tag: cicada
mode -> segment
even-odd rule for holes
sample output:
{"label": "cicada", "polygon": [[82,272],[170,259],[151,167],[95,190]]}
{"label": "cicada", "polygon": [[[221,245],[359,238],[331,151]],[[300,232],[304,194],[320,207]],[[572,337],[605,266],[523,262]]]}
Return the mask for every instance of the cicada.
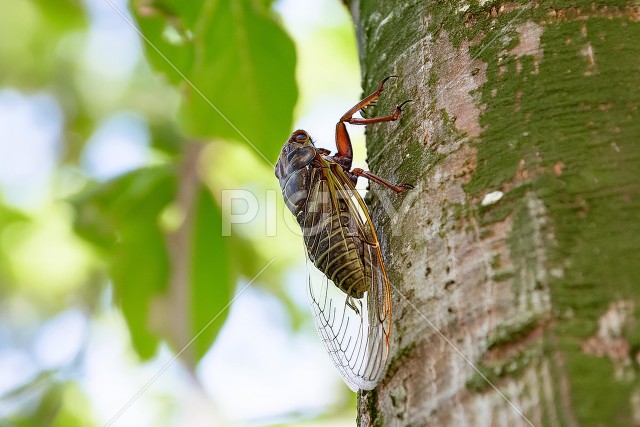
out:
{"label": "cicada", "polygon": [[360,168],[351,169],[353,156],[351,141],[345,124],[364,125],[397,120],[406,101],[398,105],[392,115],[372,118],[354,118],[353,114],[376,102],[390,76],[381,81],[376,90],[344,114],[337,123],[335,135],[337,151],[333,156],[328,149],[316,148],[307,131],[297,129],[285,144],[275,167],[285,202],[301,227],[305,245],[309,273],[308,286],[310,301],[317,330],[331,358],[345,382],[353,391],[373,389],[384,373],[389,352],[389,341],[391,332],[392,310],[389,284],[376,232],[366,206],[355,187],[358,177],[366,178],[399,193],[411,187],[407,184],[396,185]]}

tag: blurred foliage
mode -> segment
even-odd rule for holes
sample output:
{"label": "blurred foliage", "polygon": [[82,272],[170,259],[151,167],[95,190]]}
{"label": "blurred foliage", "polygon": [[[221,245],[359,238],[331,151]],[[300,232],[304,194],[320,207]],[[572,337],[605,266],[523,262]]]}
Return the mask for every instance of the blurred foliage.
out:
{"label": "blurred foliage", "polygon": [[47,85],[55,91],[60,85],[64,86],[65,73],[72,65],[60,57],[59,44],[62,38],[71,33],[86,27],[87,21],[81,2],[76,0],[60,0],[53,2],[46,0],[36,0],[15,2],[10,0],[0,0],[0,9],[4,11],[0,19],[0,58],[3,65],[0,69],[0,80],[4,86],[11,86],[26,89],[39,89]]}
{"label": "blurred foliage", "polygon": [[[35,425],[49,425],[52,427],[90,427],[96,424],[91,421],[92,417],[86,397],[76,384],[69,382],[53,382],[48,384],[49,386],[35,405],[32,413],[21,413],[11,419],[11,427],[31,427]],[[33,422],[37,420],[37,424]]]}
{"label": "blurred foliage", "polygon": [[[256,245],[250,235],[240,233],[221,236],[224,213],[219,192],[224,187],[210,170],[214,162],[224,162],[219,153],[237,146],[248,146],[249,157],[264,163],[249,175],[272,176],[272,164],[292,127],[293,108],[297,99],[294,45],[270,9],[273,0],[216,1],[132,0],[129,5],[132,19],[124,9],[117,12],[138,28],[144,57],[134,63],[131,72],[123,73],[99,62],[89,66],[87,58],[101,53],[90,50],[92,36],[92,9],[80,0],[32,0],[15,2],[0,0],[0,84],[27,93],[48,93],[62,109],[63,127],[53,193],[57,198],[52,205],[27,214],[0,201],[0,294],[10,306],[29,285],[49,262],[62,272],[59,280],[75,291],[36,316],[12,319],[14,328],[41,323],[69,304],[81,304],[87,317],[99,309],[97,299],[107,280],[113,284],[113,299],[124,314],[135,351],[145,360],[157,355],[159,342],[166,342],[193,368],[211,346],[223,324],[239,278],[251,279],[268,263],[271,247]],[[148,164],[105,180],[95,179],[82,164],[90,137],[113,113],[132,112],[145,120],[151,137]],[[56,426],[91,425],[77,385],[70,379],[49,381],[46,388],[36,377],[31,383],[4,398],[28,402],[10,421],[16,425],[51,425]],[[73,223],[74,229],[57,231],[60,245],[73,249],[86,244],[84,257],[69,256],[63,261],[46,254],[16,272],[16,257],[28,238],[42,238],[50,224]],[[273,284],[282,270],[276,266],[263,279]],[[200,149],[213,140],[221,150]],[[270,290],[283,297],[281,288],[269,284]]]}
{"label": "blurred foliage", "polygon": [[[254,1],[228,2],[185,1],[133,2],[132,7],[145,42],[143,46],[152,67],[164,76],[182,95],[177,126],[190,141],[194,138],[240,139],[249,144],[264,157],[274,158],[291,127],[296,94],[294,75],[295,55],[293,44],[276,22],[265,5]],[[194,180],[187,178],[198,165],[197,160],[179,168],[177,176],[158,177],[153,170],[137,170],[138,177],[127,184],[131,198],[122,204],[141,208],[138,212],[123,215],[120,222],[114,218],[119,239],[112,265],[112,277],[137,350],[143,358],[154,356],[158,338],[168,339],[178,351],[196,335],[196,343],[186,351],[192,363],[204,355],[222,324],[220,313],[226,314],[238,272],[229,261],[228,241],[239,237],[221,237],[222,212],[198,175]],[[184,213],[182,224],[175,232],[179,241],[173,251],[164,244],[165,233],[159,228],[158,219],[163,211],[174,201]],[[159,325],[157,320],[166,316],[152,313],[152,306],[162,292],[169,294],[158,310],[173,312],[171,325]],[[120,197],[115,193],[107,192],[106,217],[119,216],[110,203]],[[173,165],[184,164],[192,142],[185,142]],[[179,200],[184,192],[196,192],[196,197]],[[185,302],[175,295],[187,295]],[[99,227],[105,222],[101,220],[95,224]],[[215,316],[217,322],[209,324]]]}
{"label": "blurred foliage", "polygon": [[[161,363],[178,353],[184,364],[175,364],[159,382],[167,379],[167,395],[147,393],[131,412],[148,416],[146,425],[171,424],[190,396],[179,387],[192,379],[181,370],[186,365],[204,385],[210,376],[201,374],[213,356],[195,367],[216,339],[228,315],[232,299],[250,283],[275,295],[286,311],[266,311],[278,329],[284,320],[297,331],[313,332],[304,294],[303,271],[289,271],[304,259],[298,225],[285,209],[272,166],[292,127],[293,108],[298,99],[295,76],[306,88],[297,108],[313,119],[308,130],[324,115],[329,121],[312,130],[325,144],[332,144],[336,99],[347,108],[360,95],[353,26],[340,2],[299,3],[268,0],[57,0],[0,1],[0,128],[29,110],[31,120],[0,132],[0,371],[0,410],[0,426],[86,426],[102,424],[121,408],[114,408]],[[222,236],[221,228],[234,212],[224,191],[242,191],[258,209],[254,221],[233,225],[230,236]],[[352,420],[355,396],[344,387],[318,400],[339,402],[335,409],[348,408]],[[298,43],[298,52],[279,22],[283,15]],[[306,381],[282,375],[282,387],[291,390],[291,381],[305,387]],[[277,357],[292,350],[275,344],[264,351]],[[7,180],[7,171],[14,161],[26,171]],[[248,378],[262,368],[246,365]],[[43,188],[27,188],[40,178]],[[20,201],[20,191],[27,193],[28,202]],[[41,142],[29,141],[48,134]],[[274,383],[274,400],[280,396]]]}
{"label": "blurred foliage", "polygon": [[130,329],[134,346],[142,358],[150,358],[156,353],[158,338],[148,328],[151,302],[153,297],[167,291],[170,266],[169,254],[157,219],[163,209],[176,197],[177,177],[168,166],[137,170],[85,192],[76,202],[78,213],[76,227],[80,235],[104,250],[104,256],[108,261],[116,293],[116,300],[120,305]]}
{"label": "blurred foliage", "polygon": [[[23,213],[7,206],[0,206],[0,230],[9,230],[17,225],[26,224],[30,221],[29,217]],[[5,284],[8,286],[15,283],[15,276],[13,272],[10,254],[3,249],[0,253],[0,283]],[[4,288],[4,287],[0,287],[0,296],[1,298]]]}
{"label": "blurred foliage", "polygon": [[[135,2],[131,5],[145,42],[143,46],[152,67],[180,91],[182,98],[178,115],[178,126],[188,137],[234,139],[247,143],[266,159],[274,160],[292,124],[292,114],[297,94],[294,77],[295,55],[294,44],[274,20],[267,3],[245,1],[193,2],[175,1]],[[164,325],[161,336],[169,337],[178,351],[193,335],[198,337],[193,346],[196,361],[206,353],[222,323],[219,313],[226,314],[238,272],[229,260],[229,240],[241,239],[236,237],[223,238],[220,234],[222,218],[220,209],[207,191],[196,183],[198,194],[190,206],[179,206],[183,211],[193,211],[192,230],[185,230],[191,243],[179,250],[187,250],[191,258],[188,277],[190,301],[186,307],[177,307],[176,312],[181,316],[188,316],[186,328]],[[132,226],[135,236],[132,241],[145,245],[156,240],[158,251],[147,259],[135,259],[141,248],[130,247],[131,253],[118,251],[130,264],[117,269],[113,275],[115,286],[120,291],[124,313],[129,323],[136,348],[142,357],[154,356],[157,341],[148,327],[152,300],[166,286],[171,269],[163,268],[166,264],[166,249],[161,243],[161,231],[156,229],[146,235],[140,231],[151,227]],[[143,274],[131,281],[130,271],[136,265],[154,265],[157,275]],[[153,212],[142,216],[142,221],[159,217],[161,210],[177,198],[175,193]],[[132,294],[125,292],[137,283],[141,289]],[[246,272],[254,265],[250,265],[239,272]],[[159,184],[158,188],[167,189],[167,185]],[[215,316],[218,322],[208,325]],[[146,280],[148,286],[140,282]]]}
{"label": "blurred foliage", "polygon": [[298,94],[294,85],[295,51],[292,41],[274,20],[266,1],[220,1],[216,2],[167,0],[154,2],[134,1],[134,12],[146,42],[144,47],[150,62],[156,71],[164,74],[171,83],[182,89],[183,99],[179,115],[181,127],[191,136],[241,140],[256,149],[260,155],[274,162],[280,149],[283,136],[290,131],[293,108]]}

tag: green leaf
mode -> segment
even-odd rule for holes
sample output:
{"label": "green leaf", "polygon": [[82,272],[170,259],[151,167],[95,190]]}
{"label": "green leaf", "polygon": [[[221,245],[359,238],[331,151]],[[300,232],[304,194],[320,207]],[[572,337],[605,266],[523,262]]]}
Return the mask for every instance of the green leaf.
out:
{"label": "green leaf", "polygon": [[108,182],[94,185],[71,201],[76,210],[75,230],[80,236],[108,252],[113,251],[119,240],[119,227],[135,218],[134,212],[140,209],[141,205],[153,205],[145,208],[153,212],[160,211],[174,198],[176,189],[175,173],[171,167],[156,167],[139,169],[116,178]]}
{"label": "green leaf", "polygon": [[148,359],[155,354],[161,331],[153,329],[150,321],[151,305],[154,300],[164,294],[167,287],[169,275],[169,258],[164,236],[158,223],[158,217],[164,208],[175,198],[177,178],[172,169],[164,167],[137,170],[114,180],[89,192],[75,202],[77,213],[76,229],[81,236],[96,244],[107,252],[110,273],[114,286],[116,300],[121,308],[130,331],[134,347],[142,359]]}
{"label": "green leaf", "polygon": [[65,385],[62,396],[62,405],[50,427],[90,427],[98,424],[93,421],[92,406],[90,400],[83,388],[78,384],[74,382],[70,382]]}
{"label": "green leaf", "polygon": [[[14,225],[30,223],[31,219],[27,215],[11,207],[0,204],[0,234],[3,238],[0,244],[5,249],[9,248],[16,243],[10,233],[4,233]],[[10,254],[6,250],[0,250],[0,289],[7,290],[11,286],[15,286],[15,279]]]}
{"label": "green leaf", "polygon": [[46,19],[49,25],[57,30],[62,34],[72,29],[83,27],[86,23],[86,19],[83,2],[82,0],[59,0],[55,2],[48,0],[32,0],[38,7]]}
{"label": "green leaf", "polygon": [[[135,10],[140,27],[147,38],[167,59],[161,58],[152,46],[145,46],[150,62],[155,69],[166,74],[173,83],[182,82],[184,97],[179,116],[184,131],[195,137],[233,139],[248,143],[272,163],[291,129],[293,110],[297,96],[295,81],[295,50],[292,42],[265,6],[268,2],[222,0],[215,2],[181,2],[173,0],[154,4],[153,9],[141,6]],[[171,64],[183,74],[186,80],[181,78]]]}
{"label": "green leaf", "polygon": [[158,224],[158,217],[163,209],[174,199],[177,185],[176,176],[165,169],[148,175],[149,170],[142,170],[131,183],[121,199],[114,205],[119,239],[112,261],[111,273],[115,288],[115,292],[131,333],[133,345],[142,359],[154,357],[157,348],[159,331],[154,331],[150,321],[151,305],[154,299],[160,296],[167,289],[169,274],[169,258],[164,236]]}
{"label": "green leaf", "polygon": [[[150,322],[151,304],[155,298],[160,296],[167,288],[169,273],[169,260],[163,235],[155,224],[146,224],[141,218],[125,224],[121,229],[122,233],[122,241],[112,261],[111,273],[115,288],[116,296],[128,325],[134,347],[142,359],[154,357],[157,347],[159,331],[153,331]],[[145,216],[153,218],[153,215],[143,214]]]}
{"label": "green leaf", "polygon": [[235,273],[231,271],[230,255],[228,245],[228,237],[223,237],[221,233],[222,227],[222,217],[220,208],[216,205],[209,190],[201,185],[198,191],[195,209],[195,214],[191,236],[191,327],[193,336],[199,335],[193,344],[195,357],[198,361],[209,349],[228,315],[228,305],[233,295],[235,280]]}
{"label": "green leaf", "polygon": [[[182,206],[191,213],[192,221],[186,221],[189,227],[175,232],[187,232],[188,273],[183,281],[177,280],[172,286],[187,286],[184,290],[189,296],[186,307],[177,307],[170,285],[170,271],[181,271],[180,259],[172,259],[167,245],[167,237],[158,223],[158,218],[170,204],[176,200],[178,190],[177,177],[173,168],[158,167],[134,171],[88,191],[74,202],[77,211],[76,230],[83,237],[104,250],[109,260],[109,272],[113,281],[117,303],[121,308],[130,331],[134,347],[141,358],[147,359],[155,355],[159,338],[166,339],[178,351],[195,336],[195,341],[185,354],[188,362],[195,364],[209,350],[228,314],[228,306],[233,294],[237,274],[232,262],[228,238],[222,236],[222,215],[209,190],[200,181],[194,181],[196,195],[191,206]],[[173,328],[173,324],[187,324],[188,330],[179,332]],[[162,318],[171,319],[168,323],[158,322],[158,312]],[[181,320],[175,316],[187,316]]]}
{"label": "green leaf", "polygon": [[[194,60],[194,47],[192,35],[193,26],[185,21],[192,10],[181,8],[173,2],[156,2],[152,3],[139,1],[133,1],[133,12],[139,27],[145,38],[144,48],[148,59],[152,67],[157,71],[165,75],[172,84],[179,84],[184,82],[183,76],[189,76]],[[186,1],[183,6],[193,6],[200,5],[201,1],[190,2]]]}
{"label": "green leaf", "polygon": [[153,148],[160,151],[169,156],[174,157],[178,156],[184,147],[184,137],[179,132],[175,125],[175,123],[162,121],[163,122],[149,122],[150,130],[152,135],[151,139]]}
{"label": "green leaf", "polygon": [[[79,385],[71,381],[60,380],[58,371],[43,371],[36,376],[33,381],[24,386],[20,387],[22,396],[17,399],[15,395],[13,400],[18,406],[13,414],[3,413],[3,418],[0,422],[0,426],[24,427],[39,426],[66,427],[90,427],[96,425],[92,418],[91,409],[88,398]],[[11,396],[3,395],[5,399]]]}
{"label": "green leaf", "polygon": [[14,85],[25,88],[37,88],[45,84],[50,86],[57,76],[58,69],[60,62],[58,46],[61,39],[70,32],[85,27],[86,19],[81,0],[62,0],[54,2],[47,0],[18,1],[0,0],[0,64],[0,81],[4,85]]}
{"label": "green leaf", "polygon": [[191,81],[196,89],[187,88],[187,100],[183,105],[180,118],[188,131],[199,136],[213,136],[244,141],[244,137],[270,160],[274,161],[291,129],[293,108],[297,97],[295,85],[295,50],[292,42],[272,18],[244,1],[240,2],[220,2],[214,13],[209,16],[200,43],[203,54],[191,75]]}

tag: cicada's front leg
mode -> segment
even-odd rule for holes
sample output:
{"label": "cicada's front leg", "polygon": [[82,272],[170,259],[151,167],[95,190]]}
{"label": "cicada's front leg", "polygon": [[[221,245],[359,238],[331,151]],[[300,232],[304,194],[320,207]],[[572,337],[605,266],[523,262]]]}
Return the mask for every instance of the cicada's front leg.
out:
{"label": "cicada's front leg", "polygon": [[[345,123],[360,125],[364,125],[397,120],[402,112],[402,107],[412,100],[408,100],[396,106],[395,111],[390,115],[372,118],[354,118],[353,115],[358,111],[366,107],[378,99],[384,88],[384,84],[391,78],[397,78],[397,76],[389,76],[382,80],[375,91],[358,103],[343,115],[336,126],[336,139],[337,153],[334,157],[338,163],[348,171],[351,167],[353,154],[351,141],[347,131]],[[412,188],[410,184],[401,184],[397,185],[362,169],[357,168],[350,171],[352,175],[363,177],[385,186],[399,193]]]}
{"label": "cicada's front leg", "polygon": [[372,118],[354,118],[353,115],[358,111],[366,107],[378,99],[384,88],[384,84],[391,78],[397,78],[397,76],[389,76],[382,80],[375,91],[358,103],[343,115],[336,126],[336,141],[337,151],[336,158],[343,158],[347,160],[346,165],[348,169],[351,167],[351,161],[353,157],[352,145],[346,128],[345,123],[360,125],[364,125],[389,121],[396,121],[400,115],[403,106],[412,100],[408,100],[397,106],[393,114],[387,116]]}

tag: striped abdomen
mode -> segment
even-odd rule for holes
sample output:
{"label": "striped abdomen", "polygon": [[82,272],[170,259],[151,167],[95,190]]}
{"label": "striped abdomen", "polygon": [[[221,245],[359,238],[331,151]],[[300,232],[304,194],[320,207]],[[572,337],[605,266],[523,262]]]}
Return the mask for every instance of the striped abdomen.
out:
{"label": "striped abdomen", "polygon": [[370,289],[371,282],[371,263],[364,253],[365,249],[358,233],[357,226],[346,207],[345,202],[339,199],[340,195],[335,195],[338,199],[339,212],[331,202],[331,196],[325,181],[321,179],[313,184],[315,188],[311,190],[305,208],[297,217],[302,228],[305,242],[309,257],[316,267],[328,277],[340,289],[353,298],[362,298],[364,292]]}

